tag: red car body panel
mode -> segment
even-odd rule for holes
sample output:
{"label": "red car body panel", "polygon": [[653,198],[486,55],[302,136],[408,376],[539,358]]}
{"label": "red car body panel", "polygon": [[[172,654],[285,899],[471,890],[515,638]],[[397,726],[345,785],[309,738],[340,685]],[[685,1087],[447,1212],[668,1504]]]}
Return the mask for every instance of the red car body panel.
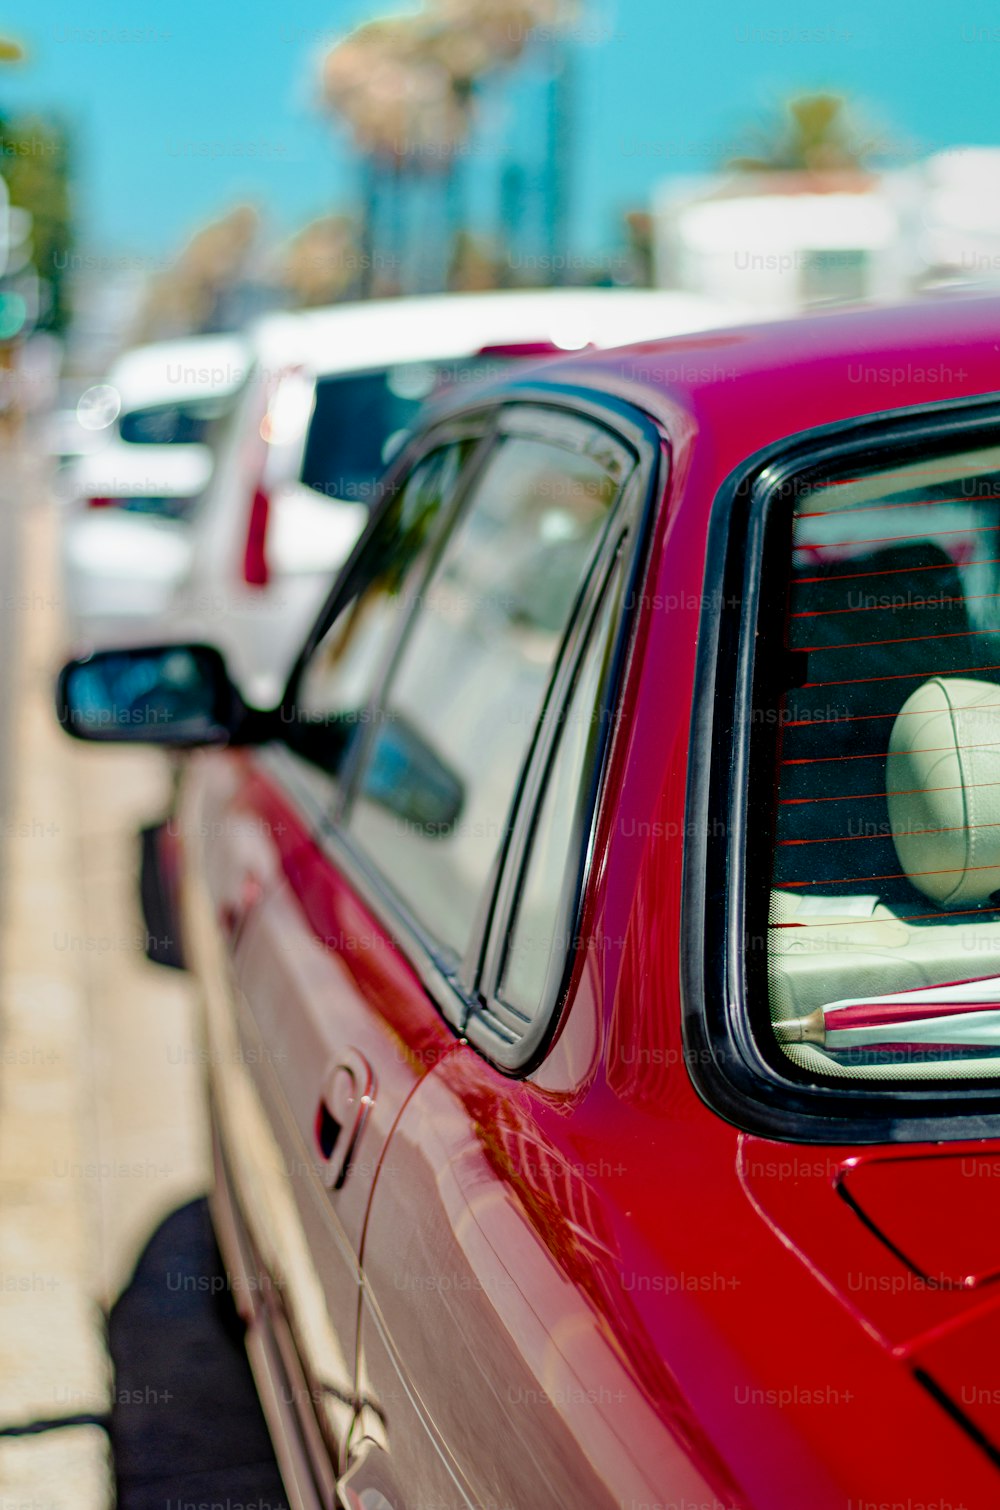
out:
{"label": "red car body panel", "polygon": [[897,1252],[914,1274],[941,1288],[978,1290],[1000,1276],[1000,1231],[994,1221],[998,1187],[990,1182],[1000,1178],[1000,1154],[984,1161],[981,1146],[967,1145],[950,1151],[904,1159],[865,1158],[846,1171],[841,1187],[864,1220]]}
{"label": "red car body panel", "polygon": [[[292,1404],[315,1412],[329,1457],[337,1463],[353,1416],[359,1257],[371,1184],[395,1118],[420,1078],[456,1045],[454,1036],[435,1012],[411,969],[379,925],[318,849],[296,806],[251,755],[234,753],[197,759],[183,829],[196,846],[188,872],[201,874],[232,956],[232,975],[215,994],[208,984],[209,1063],[225,1070],[213,1077],[215,1107],[227,1159],[246,1163],[232,1172],[244,1202],[249,1189],[256,1204],[248,1223],[260,1250],[261,1288],[282,1311],[302,1364],[303,1378],[291,1380]],[[329,1189],[314,1178],[321,1157],[317,1114],[324,1099],[335,1103],[329,1080],[338,1066],[371,1066],[373,1083],[362,1087],[367,1103],[356,1158],[340,1188]],[[333,1249],[341,1262],[319,1272],[311,1255]],[[238,1032],[226,1037],[233,1015]],[[189,897],[189,916],[200,899]],[[303,1295],[312,1303],[295,1311]]]}
{"label": "red car body panel", "polygon": [[[413,971],[253,753],[209,754],[198,765],[227,773],[217,805],[252,818],[254,858],[203,848],[220,915],[260,911],[241,943],[240,988],[276,1035],[289,998],[315,993],[316,1044],[351,1046],[371,1063],[377,1084],[358,1150],[369,1175],[330,1194],[335,1217],[365,1276],[360,1330],[343,1341],[360,1340],[358,1413],[349,1448],[361,1455],[346,1499],[356,1505],[366,1484],[402,1505],[565,1506],[852,1510],[872,1503],[992,1509],[1000,1502],[1000,1205],[962,1171],[968,1160],[1000,1167],[1000,1144],[865,1149],[795,1146],[740,1133],[701,1102],[688,1073],[681,1034],[679,954],[688,746],[709,512],[720,483],[749,456],[783,437],[860,415],[1000,390],[1000,302],[958,299],[925,308],[833,315],[770,328],[707,335],[558,363],[552,381],[623,393],[661,421],[671,458],[601,811],[573,984],[553,1043],[540,1067],[521,1081],[501,1074],[443,1024]],[[305,1139],[322,1065],[298,1066]]]}
{"label": "red car body panel", "polygon": [[[914,1179],[908,1167],[926,1162],[912,1156],[912,1145],[897,1158],[878,1150],[878,1216],[889,1219],[881,1229],[872,1221],[872,1211],[848,1198],[854,1177],[875,1166],[843,1149],[780,1146],[762,1139],[744,1138],[741,1150],[741,1169],[746,1190],[764,1220],[797,1248],[803,1262],[834,1292],[862,1325],[882,1339],[884,1346],[902,1357],[922,1338],[977,1313],[990,1296],[917,1270],[888,1238],[886,1228],[892,1231],[891,1215],[913,1193]],[[908,1213],[908,1232],[916,1219],[931,1242],[962,1240],[962,1231],[946,1225],[950,1207],[936,1203],[940,1192],[928,1160],[928,1180],[914,1211]],[[966,1160],[982,1160],[984,1145],[967,1145]],[[858,1191],[871,1190],[862,1179]]]}

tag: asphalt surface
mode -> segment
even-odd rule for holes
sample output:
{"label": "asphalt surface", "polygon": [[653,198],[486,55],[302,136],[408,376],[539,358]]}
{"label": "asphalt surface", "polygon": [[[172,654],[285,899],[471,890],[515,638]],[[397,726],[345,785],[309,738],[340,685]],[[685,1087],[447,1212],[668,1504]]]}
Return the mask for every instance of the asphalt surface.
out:
{"label": "asphalt surface", "polygon": [[[18,610],[17,591],[20,540],[19,521],[22,502],[22,469],[8,442],[0,438],[0,836],[4,833],[9,820],[10,776],[10,736],[15,700],[12,694],[12,677],[15,660]],[[0,868],[0,908],[3,904],[4,878]]]}
{"label": "asphalt surface", "polygon": [[286,1510],[287,1504],[202,1198],[210,1170],[192,983],[183,975],[148,964],[142,951],[137,903],[137,828],[161,816],[168,783],[154,752],[100,751],[63,739],[52,715],[51,671],[63,647],[55,563],[58,520],[34,457],[19,463],[0,434],[0,825],[0,1274],[22,1286],[0,1292],[0,1507],[109,1510],[112,1499],[106,1444],[112,1444],[118,1504],[124,1510]]}

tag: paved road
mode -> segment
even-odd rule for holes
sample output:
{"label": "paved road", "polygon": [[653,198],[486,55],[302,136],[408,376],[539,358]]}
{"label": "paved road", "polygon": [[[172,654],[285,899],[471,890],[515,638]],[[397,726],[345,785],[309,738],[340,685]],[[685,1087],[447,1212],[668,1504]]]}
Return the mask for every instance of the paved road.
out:
{"label": "paved road", "polygon": [[[14,654],[18,629],[17,594],[20,540],[19,522],[22,497],[21,466],[8,443],[0,442],[0,834],[4,833],[9,820],[11,724],[14,710],[13,683]],[[0,909],[3,903],[3,875],[0,871]]]}
{"label": "paved road", "polygon": [[16,469],[0,444],[0,829],[0,1358],[0,1507],[33,1506],[43,1510],[111,1510],[116,1483],[121,1510],[177,1510],[184,1505],[219,1504],[277,1510],[286,1504],[241,1344],[213,1296],[220,1272],[202,1201],[211,1166],[193,984],[184,974],[151,965],[145,957],[136,881],[139,828],[163,816],[170,771],[157,752],[83,746],[59,735],[52,712],[51,674],[64,642],[55,576],[56,518],[32,468]]}

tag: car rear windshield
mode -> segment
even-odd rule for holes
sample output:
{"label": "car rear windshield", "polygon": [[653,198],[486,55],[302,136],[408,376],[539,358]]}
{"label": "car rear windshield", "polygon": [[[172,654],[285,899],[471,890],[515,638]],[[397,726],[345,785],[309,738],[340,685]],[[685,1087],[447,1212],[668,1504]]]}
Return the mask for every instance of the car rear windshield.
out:
{"label": "car rear windshield", "polygon": [[230,393],[182,402],[162,404],[126,411],[119,420],[120,439],[131,444],[217,444],[219,427],[234,410],[237,395]]}
{"label": "car rear windshield", "polygon": [[482,356],[439,362],[412,362],[374,371],[324,377],[317,381],[315,403],[307,438],[301,477],[303,484],[330,497],[371,504],[380,494],[379,481],[387,463],[406,438],[423,406],[438,399],[458,385],[485,383],[510,368],[510,360]]}
{"label": "car rear windshield", "polygon": [[786,557],[783,639],[789,686],[777,703],[752,714],[770,724],[775,800],[767,954],[771,1031],[786,1056],[808,1074],[874,1081],[1000,1077],[1000,448],[840,478],[809,489],[796,502]]}

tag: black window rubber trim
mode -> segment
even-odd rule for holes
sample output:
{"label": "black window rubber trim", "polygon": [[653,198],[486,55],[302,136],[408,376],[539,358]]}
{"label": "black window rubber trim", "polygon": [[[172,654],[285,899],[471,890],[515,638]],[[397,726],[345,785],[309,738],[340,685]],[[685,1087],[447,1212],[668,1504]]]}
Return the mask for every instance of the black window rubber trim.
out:
{"label": "black window rubber trim", "polygon": [[[386,491],[334,585],[291,672],[280,709],[292,709],[301,674],[347,596],[364,549],[392,495],[392,490],[421,459],[440,447],[468,437],[479,442],[466,462],[442,525],[442,540],[449,530],[494,443],[504,432],[509,411],[550,410],[609,434],[616,445],[632,453],[642,482],[628,551],[633,591],[648,568],[647,548],[657,502],[664,489],[663,433],[656,419],[623,396],[569,384],[538,385],[527,381],[506,388],[496,399],[477,397],[419,433],[395,460],[386,475]],[[546,1015],[543,1031],[532,1037],[531,1053],[509,1062],[500,1039],[487,1033],[464,1037],[480,1002],[470,995],[372,863],[356,849],[334,814],[316,811],[316,837],[347,876],[419,976],[430,999],[455,1033],[503,1074],[525,1078],[545,1056],[566,998],[579,951],[568,949],[562,987]],[[615,630],[616,652],[607,696],[616,702],[628,671],[636,616],[627,612]],[[597,788],[610,757],[610,738],[602,749],[586,836],[586,866],[599,817],[600,795]],[[498,926],[494,908],[501,880],[500,873],[491,882],[491,915],[480,920],[478,952],[481,959],[489,928]],[[582,885],[574,922],[575,930],[586,887]],[[569,638],[580,634],[575,616]],[[533,745],[528,766],[539,757]],[[590,569],[598,570],[600,553]],[[509,928],[510,917],[498,923]],[[617,508],[626,501],[623,490]]]}
{"label": "black window rubber trim", "polygon": [[[546,439],[573,452],[581,447],[567,444],[568,432],[575,432],[575,440],[593,439],[602,431],[611,435],[621,453],[630,455],[630,449],[605,421],[597,426],[591,418],[563,405],[543,405],[520,400],[497,407],[479,445],[466,462],[449,505],[444,509],[433,543],[414,586],[414,595],[405,607],[397,635],[386,656],[369,701],[370,713],[382,705],[421,612],[421,599],[438,568],[441,557],[498,447],[509,440]],[[502,864],[486,883],[486,904],[476,917],[469,946],[460,958],[454,958],[416,917],[407,901],[400,895],[375,857],[369,855],[349,827],[349,816],[358,790],[359,780],[378,725],[373,716],[353,753],[344,775],[342,799],[330,819],[335,832],[383,896],[387,912],[394,915],[409,938],[416,941],[418,953],[413,962],[421,971],[428,961],[465,1004],[465,1021],[470,1018],[477,1004],[476,983]],[[536,738],[531,741],[510,806],[514,812],[519,809],[525,773],[534,762]],[[588,582],[597,567],[593,560],[587,571]],[[575,625],[580,613],[579,602],[570,621]],[[611,517],[621,511],[621,492]],[[637,459],[630,456],[633,471]]]}
{"label": "black window rubber trim", "polygon": [[[560,714],[544,721],[548,732],[537,732],[526,765],[527,778],[516,799],[513,825],[493,895],[493,909],[484,940],[491,957],[479,981],[480,992],[464,1026],[468,1040],[501,1074],[527,1078],[544,1059],[571,995],[574,978],[585,952],[578,947],[581,916],[586,899],[606,777],[619,720],[612,716],[619,708],[631,658],[637,618],[634,608],[650,565],[648,548],[667,475],[665,436],[651,416],[615,395],[606,395],[598,408],[590,392],[570,391],[582,417],[595,421],[633,451],[636,462],[619,498],[616,524],[594,562],[550,689],[557,693]],[[573,895],[564,919],[566,946],[557,985],[518,1041],[511,1044],[493,1025],[496,991],[507,939],[516,916],[519,888],[508,885],[511,867],[521,880],[530,858],[531,844],[557,748],[563,712],[568,705],[603,604],[617,570],[621,572],[619,613],[610,633],[607,671],[600,690],[601,733],[577,812],[576,847],[567,860],[574,872]]]}
{"label": "black window rubber trim", "polygon": [[[680,937],[680,976],[685,1063],[697,1091],[712,1110],[745,1132],[792,1142],[863,1144],[966,1140],[1000,1137],[1000,1081],[937,1081],[891,1087],[810,1077],[787,1061],[770,1032],[766,980],[766,931],[769,887],[750,877],[771,876],[771,824],[748,820],[748,788],[773,787],[776,721],[749,718],[763,698],[773,698],[775,657],[785,653],[768,638],[768,623],[783,618],[781,595],[758,615],[763,574],[775,565],[774,535],[788,532],[796,489],[849,467],[897,466],[1000,442],[1000,396],[977,396],[854,418],[798,435],[756,453],[730,475],[717,493],[710,513],[690,736]],[[744,946],[759,936],[761,948]]]}

